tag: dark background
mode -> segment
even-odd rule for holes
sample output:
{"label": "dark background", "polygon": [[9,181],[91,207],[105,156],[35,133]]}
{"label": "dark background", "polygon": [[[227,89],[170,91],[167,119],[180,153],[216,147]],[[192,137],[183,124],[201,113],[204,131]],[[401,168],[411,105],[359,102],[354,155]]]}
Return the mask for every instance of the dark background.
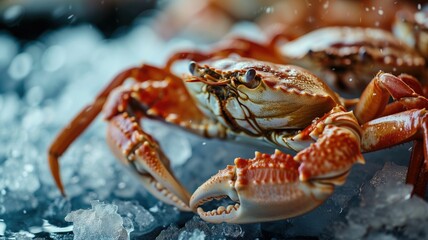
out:
{"label": "dark background", "polygon": [[32,40],[37,38],[46,31],[60,28],[65,26],[74,25],[85,22],[88,22],[99,28],[106,37],[111,37],[120,29],[126,29],[138,16],[154,14],[153,10],[165,4],[161,1],[149,0],[101,0],[97,1],[75,0],[39,0],[35,1],[29,0],[4,0],[0,2],[0,30],[5,30],[19,39],[24,40]]}

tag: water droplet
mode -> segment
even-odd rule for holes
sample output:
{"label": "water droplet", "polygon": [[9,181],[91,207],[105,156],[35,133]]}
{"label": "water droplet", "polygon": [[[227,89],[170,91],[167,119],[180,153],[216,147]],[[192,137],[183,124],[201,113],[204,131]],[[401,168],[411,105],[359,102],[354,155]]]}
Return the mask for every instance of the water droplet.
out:
{"label": "water droplet", "polygon": [[207,143],[206,142],[202,142],[202,144],[204,147]]}
{"label": "water droplet", "polygon": [[421,7],[422,9],[420,2],[417,6],[417,9],[420,10],[421,10]]}
{"label": "water droplet", "polygon": [[384,11],[383,13],[383,10],[379,9],[378,12],[379,15],[383,15]]}
{"label": "water droplet", "polygon": [[24,170],[27,172],[33,172],[34,170],[34,166],[31,164],[25,164],[24,166]]}
{"label": "water droplet", "polygon": [[42,101],[44,97],[44,92],[42,87],[38,86],[34,86],[26,93],[25,98],[27,102],[30,106],[38,106]]}
{"label": "water droplet", "polygon": [[18,45],[16,40],[11,36],[5,33],[1,33],[0,36],[0,53],[1,51],[0,58],[0,68],[6,69],[12,60],[14,56],[18,54]]}
{"label": "water droplet", "polygon": [[323,4],[323,8],[326,9],[329,7],[329,1],[327,1]]}
{"label": "water droplet", "polygon": [[74,14],[70,14],[67,18],[68,19],[70,23],[74,23],[76,20],[76,16]]}
{"label": "water droplet", "polygon": [[19,19],[23,12],[23,7],[20,5],[15,5],[10,7],[5,10],[3,15],[3,19],[6,23],[11,24],[15,22]]}
{"label": "water droplet", "polygon": [[124,189],[126,187],[126,183],[124,182],[119,182],[118,187],[120,189]]}
{"label": "water droplet", "polygon": [[269,13],[273,13],[274,9],[273,7],[267,7],[265,11],[265,12],[269,14]]}
{"label": "water droplet", "polygon": [[12,61],[9,67],[8,71],[9,75],[12,79],[19,80],[23,79],[24,78],[31,72],[33,63],[33,59],[31,57],[28,53],[21,53],[16,56]]}
{"label": "water droplet", "polygon": [[41,60],[41,61],[43,68],[48,72],[53,72],[57,70],[62,67],[65,61],[66,55],[66,53],[62,47],[58,46],[53,46],[49,48],[43,53]]}

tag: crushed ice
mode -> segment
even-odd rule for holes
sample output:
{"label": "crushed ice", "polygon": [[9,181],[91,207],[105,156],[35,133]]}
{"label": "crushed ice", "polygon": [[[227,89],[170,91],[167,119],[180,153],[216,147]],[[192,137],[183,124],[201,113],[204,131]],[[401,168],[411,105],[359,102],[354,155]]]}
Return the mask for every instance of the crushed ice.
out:
{"label": "crushed ice", "polygon": [[412,186],[403,183],[407,168],[389,163],[387,163],[382,170],[377,172],[373,178],[362,188],[359,205],[355,207],[351,207],[345,218],[345,221],[337,223],[334,228],[334,235],[336,239],[428,239],[428,204],[422,199],[416,196],[411,197]]}
{"label": "crushed ice", "polygon": [[128,239],[128,235],[127,230],[132,231],[132,228],[125,229],[123,225],[123,218],[117,213],[118,207],[114,205],[104,204],[97,201],[91,201],[92,209],[88,210],[77,210],[70,213],[65,217],[65,221],[73,223],[74,240],[97,239],[123,240]]}

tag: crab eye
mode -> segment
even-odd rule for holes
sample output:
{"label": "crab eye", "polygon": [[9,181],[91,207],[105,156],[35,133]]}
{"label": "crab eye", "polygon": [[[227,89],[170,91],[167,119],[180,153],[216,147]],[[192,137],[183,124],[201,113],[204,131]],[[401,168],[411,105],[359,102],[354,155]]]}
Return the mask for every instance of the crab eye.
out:
{"label": "crab eye", "polygon": [[195,74],[197,67],[196,62],[192,61],[191,61],[189,65],[189,70],[192,75],[196,75]]}
{"label": "crab eye", "polygon": [[255,86],[257,83],[256,78],[255,80],[256,74],[256,70],[251,68],[249,69],[248,69],[242,79],[242,81],[246,86],[251,87],[255,87]]}

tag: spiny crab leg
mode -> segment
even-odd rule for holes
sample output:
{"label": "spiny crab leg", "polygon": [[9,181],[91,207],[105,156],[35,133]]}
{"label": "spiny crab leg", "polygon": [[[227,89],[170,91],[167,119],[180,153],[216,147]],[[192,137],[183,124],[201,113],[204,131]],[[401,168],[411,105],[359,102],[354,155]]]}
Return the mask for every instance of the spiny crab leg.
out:
{"label": "spiny crab leg", "polygon": [[[321,134],[317,136],[318,141],[301,151],[294,157],[276,150],[274,154],[270,155],[256,152],[255,158],[248,160],[237,158],[234,166],[229,166],[212,177],[197,189],[192,196],[190,202],[190,207],[198,212],[202,219],[211,222],[243,223],[278,220],[293,217],[305,213],[318,206],[332,194],[335,186],[343,184],[352,165],[357,162],[364,162],[359,147],[359,137],[352,129],[331,125],[324,125],[324,118],[311,133],[316,134],[322,127]],[[209,201],[226,196],[237,204],[226,206],[219,206],[216,210],[204,211],[202,205]],[[345,113],[344,118],[348,118],[349,113]],[[356,123],[355,119],[350,120]]]}

